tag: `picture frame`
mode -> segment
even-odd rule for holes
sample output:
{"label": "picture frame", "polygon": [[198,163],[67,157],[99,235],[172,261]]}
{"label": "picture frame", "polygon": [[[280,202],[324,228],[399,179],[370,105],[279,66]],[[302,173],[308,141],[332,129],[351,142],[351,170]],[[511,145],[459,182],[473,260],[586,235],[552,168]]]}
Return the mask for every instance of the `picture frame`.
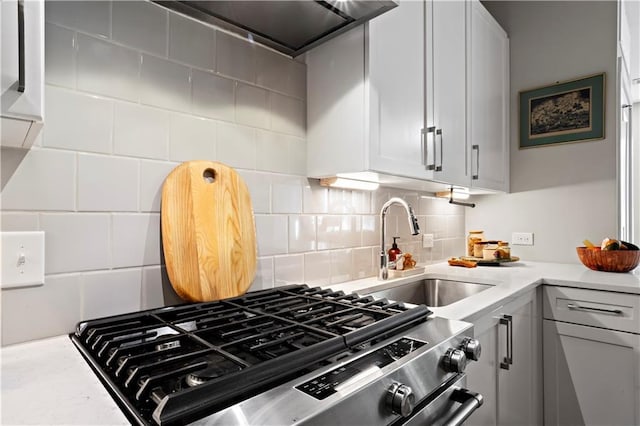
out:
{"label": "picture frame", "polygon": [[605,73],[598,74],[527,90],[519,92],[519,123],[520,149],[551,145],[605,139]]}

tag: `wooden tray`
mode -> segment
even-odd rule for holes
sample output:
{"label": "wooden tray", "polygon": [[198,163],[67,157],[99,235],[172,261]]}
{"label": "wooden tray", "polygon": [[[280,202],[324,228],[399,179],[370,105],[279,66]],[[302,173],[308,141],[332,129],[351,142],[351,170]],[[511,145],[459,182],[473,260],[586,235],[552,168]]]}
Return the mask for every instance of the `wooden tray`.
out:
{"label": "wooden tray", "polygon": [[477,262],[478,266],[499,266],[503,263],[509,263],[516,262],[520,260],[520,258],[516,256],[512,256],[511,258],[507,259],[492,259],[490,260],[479,258],[467,256],[461,256],[460,259],[473,261]]}
{"label": "wooden tray", "polygon": [[395,270],[391,269],[387,272],[389,272],[389,278],[399,278],[408,276],[417,275],[422,273],[426,270],[424,266],[418,266],[410,269],[400,270]]}

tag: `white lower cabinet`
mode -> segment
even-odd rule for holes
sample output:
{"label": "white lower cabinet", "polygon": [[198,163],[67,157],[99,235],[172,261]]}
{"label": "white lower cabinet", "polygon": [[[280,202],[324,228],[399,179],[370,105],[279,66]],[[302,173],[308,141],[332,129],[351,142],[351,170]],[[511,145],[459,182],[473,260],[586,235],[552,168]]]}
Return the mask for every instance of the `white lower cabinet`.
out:
{"label": "white lower cabinet", "polygon": [[542,389],[541,324],[537,291],[532,291],[479,318],[470,318],[474,325],[475,336],[483,346],[480,361],[469,364],[467,368],[467,386],[470,390],[481,393],[484,398],[484,403],[465,424],[470,425],[533,425],[542,423]]}
{"label": "white lower cabinet", "polygon": [[546,425],[640,425],[640,322],[638,318],[640,299],[637,295],[558,287],[545,287],[544,306],[544,419]]}

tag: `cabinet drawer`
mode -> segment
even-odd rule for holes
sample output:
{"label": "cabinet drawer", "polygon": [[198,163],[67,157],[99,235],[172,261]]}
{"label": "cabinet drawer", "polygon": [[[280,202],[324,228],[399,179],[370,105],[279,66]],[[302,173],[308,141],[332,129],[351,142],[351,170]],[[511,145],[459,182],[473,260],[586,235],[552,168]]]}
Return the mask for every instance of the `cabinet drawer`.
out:
{"label": "cabinet drawer", "polygon": [[544,286],[543,311],[545,319],[549,319],[635,333],[640,333],[640,295],[574,288],[551,286]]}

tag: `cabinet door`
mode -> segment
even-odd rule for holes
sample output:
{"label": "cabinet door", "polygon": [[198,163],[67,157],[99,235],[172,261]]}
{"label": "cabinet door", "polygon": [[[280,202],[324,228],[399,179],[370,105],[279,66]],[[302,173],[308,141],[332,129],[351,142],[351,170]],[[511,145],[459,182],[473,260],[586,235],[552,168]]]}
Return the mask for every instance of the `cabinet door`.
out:
{"label": "cabinet door", "polygon": [[470,2],[471,24],[469,42],[469,57],[468,61],[469,71],[468,116],[469,133],[468,141],[471,169],[472,187],[494,190],[508,191],[509,181],[509,117],[508,113],[509,103],[509,43],[506,33],[478,1]]}
{"label": "cabinet door", "polygon": [[541,424],[542,416],[542,400],[541,396],[542,386],[541,349],[541,316],[539,311],[538,294],[535,292],[529,295],[521,297],[504,308],[505,314],[509,316],[511,331],[505,325],[499,334],[498,352],[501,363],[509,345],[511,358],[507,369],[498,368],[498,423],[502,425],[530,425]]}
{"label": "cabinet door", "polygon": [[431,63],[427,68],[428,73],[432,73],[433,83],[433,125],[436,129],[435,140],[435,161],[436,167],[435,180],[462,186],[469,186],[466,145],[467,138],[466,117],[466,56],[467,6],[465,1],[443,1],[437,0],[432,2],[433,13],[427,21],[432,24],[432,52]]}
{"label": "cabinet door", "polygon": [[370,165],[373,170],[404,176],[426,179],[433,175],[425,169],[423,146],[425,119],[425,3],[421,1],[403,1],[395,8],[376,18],[368,23],[368,58],[366,58],[369,88],[367,92],[370,109],[369,113],[370,145]]}
{"label": "cabinet door", "polygon": [[467,376],[467,388],[482,395],[484,402],[468,420],[466,424],[476,426],[488,426],[497,424],[497,399],[498,395],[497,378],[497,371],[499,363],[498,356],[498,347],[500,327],[499,322],[499,316],[497,312],[494,314],[490,314],[478,320],[473,321],[474,325],[474,337],[481,343],[481,355],[478,361],[469,363],[466,370]]}
{"label": "cabinet door", "polygon": [[549,320],[544,320],[544,399],[545,425],[636,425],[640,423],[640,335]]}

